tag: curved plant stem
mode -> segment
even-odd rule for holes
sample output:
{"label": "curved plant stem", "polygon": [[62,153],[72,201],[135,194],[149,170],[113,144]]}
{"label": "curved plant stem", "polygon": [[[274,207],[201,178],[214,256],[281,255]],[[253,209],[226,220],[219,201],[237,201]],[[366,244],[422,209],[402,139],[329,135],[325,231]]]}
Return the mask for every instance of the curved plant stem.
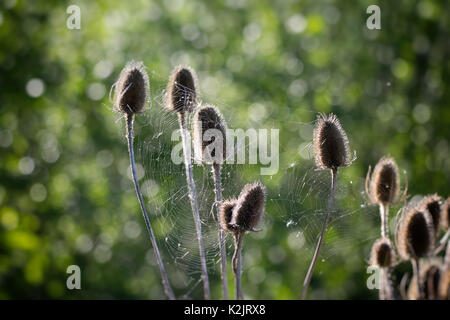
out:
{"label": "curved plant stem", "polygon": [[[223,299],[225,300],[229,300],[228,293],[228,285],[227,270],[226,251],[225,234],[219,224],[219,233],[218,231],[220,253],[221,261],[221,276]],[[213,164],[213,175],[215,186],[215,199],[217,211],[217,218],[219,221],[219,215],[220,205],[222,201],[221,173],[221,164]]]}
{"label": "curved plant stem", "polygon": [[182,135],[181,133],[182,138],[184,157],[186,171],[186,175],[189,192],[189,196],[190,200],[195,224],[197,236],[199,247],[199,251],[201,266],[201,277],[203,282],[204,292],[204,298],[208,301],[210,298],[210,292],[208,275],[206,262],[206,258],[204,249],[202,233],[201,228],[201,222],[198,205],[194,180],[193,177],[193,170],[191,160],[191,153],[190,138],[188,141],[188,136],[189,134],[186,128],[186,121],[184,113],[179,113],[179,118]]}
{"label": "curved plant stem", "polygon": [[445,247],[448,239],[449,239],[450,233],[450,229],[444,234],[445,235],[441,238],[439,246],[436,248],[433,254],[436,255],[440,253]]}
{"label": "curved plant stem", "polygon": [[315,250],[314,255],[309,268],[303,284],[303,288],[301,298],[303,301],[306,297],[307,292],[310,282],[317,260],[318,256],[323,240],[326,230],[330,214],[334,204],[335,193],[337,178],[337,168],[331,169],[331,185],[330,196],[328,202],[327,212],[325,218],[320,236]]}
{"label": "curved plant stem", "polygon": [[448,269],[450,269],[450,239],[447,244],[447,247],[444,260],[445,267]]}
{"label": "curved plant stem", "polygon": [[133,124],[134,116],[128,113],[127,118],[127,136],[129,155],[131,165],[133,180],[136,192],[146,225],[156,258],[160,271],[162,278],[162,282],[164,289],[165,293],[171,300],[175,300],[175,296],[168,280],[167,274],[162,260],[160,254],[158,247],[151,225],[145,206],[140,188],[138,182],[136,174],[134,155],[133,140]]}
{"label": "curved plant stem", "polygon": [[379,207],[381,219],[381,236],[387,238],[389,233],[388,221],[389,211],[389,207],[388,205],[380,204]]}
{"label": "curved plant stem", "polygon": [[235,278],[235,284],[236,300],[243,300],[243,294],[241,284],[242,265],[241,258],[242,260],[241,252],[242,250],[243,232],[239,232],[234,236],[235,244],[235,250],[232,259],[232,263],[233,271]]}
{"label": "curved plant stem", "polygon": [[384,268],[380,268],[380,283],[379,296],[379,300],[386,300],[386,269]]}
{"label": "curved plant stem", "polygon": [[391,269],[392,268],[389,267],[385,268],[381,268],[381,274],[380,272],[381,280],[381,284],[380,295],[382,290],[384,293],[384,299],[381,299],[381,296],[379,300],[393,300],[395,299],[391,278]]}
{"label": "curved plant stem", "polygon": [[414,275],[416,278],[417,285],[419,296],[418,300],[423,300],[424,296],[424,289],[420,280],[420,270],[419,259],[414,259],[411,261],[413,268]]}

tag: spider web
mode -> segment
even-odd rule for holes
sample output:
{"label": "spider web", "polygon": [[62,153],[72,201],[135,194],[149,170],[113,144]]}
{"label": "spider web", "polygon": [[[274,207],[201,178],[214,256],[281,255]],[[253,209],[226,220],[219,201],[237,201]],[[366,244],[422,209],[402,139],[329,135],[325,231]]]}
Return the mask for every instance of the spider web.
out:
{"label": "spider web", "polygon": [[[189,200],[184,164],[174,164],[171,159],[171,153],[174,146],[182,141],[171,141],[172,131],[179,129],[178,119],[176,114],[163,110],[165,86],[160,86],[155,89],[153,84],[150,108],[136,118],[135,131],[135,149],[137,166],[142,170],[139,181],[150,217],[172,286],[181,294],[177,298],[186,299],[202,296],[201,271],[196,230]],[[255,237],[271,238],[270,225],[274,223],[282,223],[286,229],[286,237],[293,232],[300,243],[299,247],[308,250],[311,259],[324,220],[329,194],[331,177],[329,171],[316,171],[310,149],[311,141],[302,141],[299,137],[299,144],[303,146],[299,153],[309,153],[306,158],[279,169],[280,183],[269,188],[266,203],[266,210],[261,227],[263,231]],[[367,198],[364,192],[364,178],[349,176],[344,168],[338,174],[335,206],[331,214],[324,242],[319,258],[322,263],[330,261],[341,252],[349,249],[357,244],[372,244],[379,235],[379,230],[373,228],[373,221],[378,218],[378,208],[366,206]],[[213,179],[210,166],[199,166],[194,163],[194,177],[202,226],[202,231],[210,282],[220,286],[220,259]],[[248,172],[254,173],[255,165],[244,164],[224,165],[222,171],[223,199],[237,197],[244,184],[259,180],[264,183],[273,177],[256,175],[250,181],[244,178]],[[231,239],[227,239],[227,258],[229,271],[231,258],[234,248]],[[313,123],[292,122],[301,130],[312,130]],[[167,79],[151,71],[150,78],[163,84]],[[208,101],[220,105],[224,111],[228,109],[226,102]],[[272,120],[271,128],[282,127],[280,122]],[[227,119],[228,128],[234,128],[232,116]],[[149,260],[155,265],[152,249],[149,249]],[[361,257],[363,264],[368,260],[368,251],[366,257]],[[250,105],[250,102],[243,101],[241,105]],[[189,117],[187,127],[191,127]],[[300,288],[300,283],[292,285]],[[245,260],[242,271],[245,272]]]}

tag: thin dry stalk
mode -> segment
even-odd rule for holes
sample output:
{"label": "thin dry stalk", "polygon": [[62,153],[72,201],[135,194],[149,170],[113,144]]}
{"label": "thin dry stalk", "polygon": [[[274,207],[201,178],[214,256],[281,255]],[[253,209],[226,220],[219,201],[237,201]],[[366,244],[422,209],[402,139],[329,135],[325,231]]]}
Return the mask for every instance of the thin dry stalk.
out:
{"label": "thin dry stalk", "polygon": [[241,255],[243,237],[244,233],[242,232],[238,232],[234,235],[235,245],[235,250],[233,255],[232,262],[233,271],[235,278],[235,290],[236,300],[243,300],[243,293],[241,284],[242,266],[242,253]]}
{"label": "thin dry stalk", "polygon": [[133,180],[136,192],[139,202],[144,218],[149,235],[154,251],[160,271],[162,278],[162,282],[164,289],[165,294],[169,297],[170,300],[175,300],[175,296],[169,282],[165,268],[162,260],[160,254],[158,247],[151,225],[145,206],[140,188],[138,182],[136,173],[134,156],[133,139],[133,126],[134,114],[128,114],[126,119],[127,123],[127,136],[129,155],[131,165]]}
{"label": "thin dry stalk", "polygon": [[306,276],[303,284],[303,288],[301,298],[303,301],[306,297],[307,292],[310,282],[317,260],[319,253],[324,237],[326,231],[330,213],[332,209],[334,204],[335,192],[337,180],[337,168],[333,168],[331,171],[331,185],[330,198],[329,196],[327,211],[320,236],[315,250],[314,255]]}
{"label": "thin dry stalk", "polygon": [[226,251],[225,234],[221,227],[219,223],[220,219],[219,214],[222,201],[221,173],[221,164],[213,164],[213,175],[215,187],[215,198],[217,213],[219,232],[218,231],[220,253],[221,261],[221,272],[222,292],[224,301],[229,299],[228,294],[228,283],[227,270]]}
{"label": "thin dry stalk", "polygon": [[189,141],[188,138],[188,132],[186,126],[185,112],[179,112],[179,118],[182,135],[181,133],[182,138],[184,158],[186,171],[186,175],[189,192],[189,196],[196,228],[197,238],[199,246],[199,250],[201,266],[201,277],[203,282],[204,292],[204,298],[209,301],[210,298],[210,292],[208,275],[202,233],[201,227],[201,223],[196,192],[195,185],[193,177],[193,170],[191,161],[190,146],[188,146]]}

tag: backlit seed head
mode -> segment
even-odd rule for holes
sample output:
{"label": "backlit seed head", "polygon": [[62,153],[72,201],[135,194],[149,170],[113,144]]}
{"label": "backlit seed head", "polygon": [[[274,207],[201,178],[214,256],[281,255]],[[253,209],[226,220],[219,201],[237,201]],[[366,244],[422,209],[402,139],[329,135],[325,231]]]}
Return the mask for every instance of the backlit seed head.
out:
{"label": "backlit seed head", "polygon": [[383,268],[389,267],[393,265],[395,258],[395,253],[392,244],[388,238],[383,237],[379,239],[373,244],[371,252],[371,257],[370,261],[371,265],[374,265]]}
{"label": "backlit seed head", "polygon": [[197,80],[195,72],[192,68],[185,66],[178,66],[173,70],[168,83],[165,96],[165,107],[170,111],[181,113],[188,113],[193,111],[197,104]]}
{"label": "backlit seed head", "polygon": [[245,185],[239,196],[237,204],[233,211],[231,224],[241,231],[256,231],[256,228],[264,212],[266,192],[266,188],[259,181],[254,183]]}
{"label": "backlit seed head", "polygon": [[351,164],[349,144],[347,136],[338,119],[333,113],[328,116],[324,114],[320,114],[317,119],[313,134],[313,142],[316,166],[320,169],[336,169],[339,167],[344,167]]}
{"label": "backlit seed head", "polygon": [[444,203],[442,207],[441,214],[441,225],[444,230],[448,230],[450,223],[450,197],[448,197],[446,201]]}
{"label": "backlit seed head", "polygon": [[114,93],[114,106],[116,110],[124,114],[134,114],[143,112],[145,106],[149,101],[149,93],[150,87],[148,75],[142,62],[130,61],[126,65],[119,76]]}
{"label": "backlit seed head", "polygon": [[431,216],[436,237],[438,234],[441,218],[441,204],[442,198],[436,194],[434,194],[426,197],[420,202],[421,208],[421,210],[426,210]]}
{"label": "backlit seed head", "polygon": [[237,203],[237,199],[230,199],[222,202],[220,207],[219,214],[219,223],[222,230],[226,232],[233,233],[236,231],[234,227],[231,224],[232,217],[233,211]]}
{"label": "backlit seed head", "polygon": [[218,109],[212,105],[204,105],[196,110],[193,120],[193,130],[194,150],[196,159],[199,161],[210,164],[221,164],[224,162],[226,153],[226,123],[224,118]]}
{"label": "backlit seed head", "polygon": [[377,204],[381,204],[385,205],[394,203],[397,199],[399,191],[399,182],[400,180],[398,167],[393,158],[389,157],[382,157],[379,161],[375,167],[370,179],[369,190],[369,196],[372,203]]}
{"label": "backlit seed head", "polygon": [[397,229],[397,233],[396,237],[397,241],[397,248],[402,258],[408,260],[421,258],[426,256],[434,249],[434,230],[431,215],[426,211],[421,211],[414,207],[413,207],[405,211],[399,223],[400,223]]}

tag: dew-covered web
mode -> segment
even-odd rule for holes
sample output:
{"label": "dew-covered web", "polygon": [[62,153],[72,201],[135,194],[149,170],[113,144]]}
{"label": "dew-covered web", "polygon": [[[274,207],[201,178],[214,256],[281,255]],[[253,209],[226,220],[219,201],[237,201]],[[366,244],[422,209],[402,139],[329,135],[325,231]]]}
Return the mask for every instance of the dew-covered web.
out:
{"label": "dew-covered web", "polygon": [[[166,78],[153,72],[149,75],[152,83],[150,108],[135,118],[135,149],[138,175],[152,225],[156,235],[168,273],[170,282],[178,292],[184,292],[179,298],[190,298],[196,290],[201,292],[200,264],[197,235],[188,195],[184,164],[175,164],[170,157],[174,147],[181,144],[181,140],[171,141],[172,132],[179,129],[177,114],[163,109]],[[286,231],[286,237],[293,233],[300,244],[298,248],[306,248],[312,254],[324,221],[329,194],[331,177],[329,171],[318,171],[314,168],[311,141],[299,139],[299,152],[303,157],[287,165],[283,165],[283,154],[280,154],[280,167],[277,175],[278,181],[274,186],[269,182],[277,177],[259,175],[259,165],[241,164],[237,165],[225,164],[222,171],[223,199],[238,196],[243,186],[247,183],[258,180],[269,185],[265,212],[262,228],[274,223],[282,224]],[[344,167],[339,171],[335,207],[331,215],[324,243],[320,256],[321,261],[330,260],[343,250],[347,250],[358,244],[370,244],[379,236],[379,230],[372,227],[378,216],[378,209],[373,206],[367,206],[367,198],[364,192],[364,177],[351,176]],[[218,231],[215,207],[214,187],[210,165],[200,166],[194,163],[194,176],[202,225],[203,239],[206,252],[209,277],[218,284],[220,264],[218,240]],[[313,123],[293,122],[299,131],[312,131]],[[228,267],[233,251],[233,242],[228,238],[227,243]],[[219,106],[223,110],[227,110],[227,103],[223,101],[207,101]],[[229,128],[233,128],[233,116],[224,112]],[[274,120],[269,126],[273,128],[283,128],[282,124]],[[261,233],[267,238],[271,237],[270,229]],[[245,107],[252,103],[243,101],[241,105]],[[249,171],[257,174],[248,178]],[[162,84],[156,88],[154,82]],[[187,119],[189,129],[191,119]],[[153,260],[153,250],[149,255]]]}

